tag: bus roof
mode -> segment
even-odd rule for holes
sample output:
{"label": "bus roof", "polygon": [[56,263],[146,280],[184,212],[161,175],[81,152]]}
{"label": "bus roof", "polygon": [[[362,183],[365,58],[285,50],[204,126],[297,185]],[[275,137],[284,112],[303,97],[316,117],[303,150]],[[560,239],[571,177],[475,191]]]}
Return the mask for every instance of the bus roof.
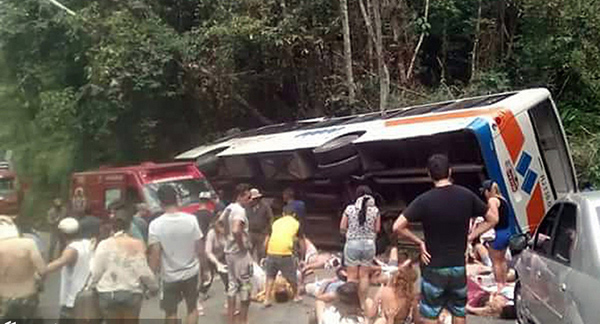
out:
{"label": "bus roof", "polygon": [[317,147],[339,136],[353,133],[362,134],[354,143],[362,143],[424,136],[464,129],[477,118],[492,118],[502,111],[508,110],[515,116],[550,96],[549,90],[542,88],[538,88],[470,98],[460,99],[396,109],[388,110],[383,113],[378,112],[329,118],[325,117],[271,125],[234,134],[220,139],[212,143],[198,147],[178,155],[176,159],[185,160],[194,159],[209,152],[218,152],[218,156],[229,156],[306,149]]}

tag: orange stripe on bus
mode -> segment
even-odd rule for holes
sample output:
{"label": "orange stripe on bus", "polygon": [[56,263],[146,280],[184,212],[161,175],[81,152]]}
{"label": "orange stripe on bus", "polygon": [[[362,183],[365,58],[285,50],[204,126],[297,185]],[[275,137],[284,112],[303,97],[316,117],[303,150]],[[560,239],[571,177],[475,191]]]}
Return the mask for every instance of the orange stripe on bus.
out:
{"label": "orange stripe on bus", "polygon": [[544,205],[541,187],[539,183],[537,183],[530,200],[527,205],[526,209],[529,228],[531,233],[535,232],[535,231],[541,220],[544,214]]}
{"label": "orange stripe on bus", "polygon": [[520,153],[522,150],[525,142],[525,138],[520,126],[513,113],[509,110],[505,110],[500,113],[500,117],[503,123],[500,125],[501,133],[502,138],[508,150],[513,163],[516,163]]}
{"label": "orange stripe on bus", "polygon": [[464,118],[481,116],[488,115],[492,115],[502,109],[497,107],[495,108],[478,109],[470,110],[453,112],[443,113],[439,113],[431,115],[423,116],[407,117],[391,120],[385,122],[385,126],[389,127],[410,124],[424,122],[431,122],[445,120],[449,119]]}
{"label": "orange stripe on bus", "polygon": [[453,119],[473,117],[486,116],[494,118],[500,129],[501,136],[506,146],[513,163],[515,164],[524,146],[525,138],[520,126],[513,113],[508,109],[497,107],[478,109],[442,113],[438,113],[430,115],[409,117],[400,118],[393,120],[386,121],[384,126],[389,127],[418,123],[431,122]]}

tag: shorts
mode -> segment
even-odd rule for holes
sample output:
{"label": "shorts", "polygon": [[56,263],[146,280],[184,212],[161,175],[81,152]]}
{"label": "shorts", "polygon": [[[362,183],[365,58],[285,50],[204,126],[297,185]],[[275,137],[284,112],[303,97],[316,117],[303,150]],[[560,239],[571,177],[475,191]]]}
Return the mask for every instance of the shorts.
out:
{"label": "shorts", "polygon": [[423,317],[430,319],[437,319],[444,307],[455,317],[465,317],[465,308],[467,300],[467,291],[466,266],[455,266],[457,267],[431,268],[426,267],[422,268],[421,291],[420,312]]}
{"label": "shorts", "polygon": [[16,321],[30,319],[35,316],[35,312],[39,303],[39,299],[37,294],[28,297],[18,298],[10,298],[0,297],[0,319]]}
{"label": "shorts", "polygon": [[228,285],[227,296],[231,298],[239,294],[241,301],[249,301],[251,296],[252,286],[251,280],[253,275],[253,260],[249,253],[243,254],[227,254],[226,258],[228,269]]}
{"label": "shorts", "polygon": [[281,271],[282,276],[287,280],[290,284],[295,285],[297,284],[297,275],[296,273],[297,267],[295,259],[293,256],[287,256],[267,255],[265,266],[266,277],[271,280],[276,278],[278,272]]}
{"label": "shorts", "polygon": [[172,314],[177,312],[177,308],[182,299],[184,299],[188,310],[195,309],[198,296],[198,274],[197,274],[189,278],[181,281],[171,282],[163,282],[162,286],[160,302],[160,307],[168,314]]}
{"label": "shorts", "polygon": [[99,305],[102,316],[105,319],[118,318],[123,317],[120,315],[127,315],[130,317],[139,317],[143,297],[141,293],[134,293],[130,291],[116,291],[112,292],[99,292],[98,297]]}
{"label": "shorts", "polygon": [[507,249],[509,245],[510,239],[512,235],[512,231],[509,229],[503,229],[501,230],[497,230],[495,233],[495,239],[489,243],[489,246],[493,249],[497,251],[501,251]]}
{"label": "shorts", "polygon": [[371,266],[375,256],[376,248],[374,240],[362,239],[364,240],[350,240],[346,242],[344,249],[344,256],[345,266],[351,267],[362,266]]}

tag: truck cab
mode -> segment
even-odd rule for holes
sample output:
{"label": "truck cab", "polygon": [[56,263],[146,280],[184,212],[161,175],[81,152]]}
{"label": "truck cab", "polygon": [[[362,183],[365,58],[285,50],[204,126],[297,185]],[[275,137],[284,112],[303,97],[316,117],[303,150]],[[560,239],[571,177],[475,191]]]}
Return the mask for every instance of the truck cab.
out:
{"label": "truck cab", "polygon": [[15,172],[11,170],[9,164],[5,162],[0,162],[0,214],[15,216],[19,214],[19,209],[22,198],[22,192]]}
{"label": "truck cab", "polygon": [[149,162],[137,165],[113,168],[104,167],[97,170],[74,173],[71,180],[71,186],[72,204],[74,205],[81,201],[85,202],[87,212],[96,217],[107,218],[109,214],[109,207],[116,202],[123,202],[129,204],[135,204],[144,203],[150,208],[151,214],[155,216],[161,213],[162,209],[157,194],[158,188],[163,185],[169,185],[174,187],[178,194],[180,209],[191,214],[198,209],[199,199],[199,193],[205,191],[211,192],[213,197],[217,197],[213,189],[205,177],[193,163],[171,163],[157,164]]}

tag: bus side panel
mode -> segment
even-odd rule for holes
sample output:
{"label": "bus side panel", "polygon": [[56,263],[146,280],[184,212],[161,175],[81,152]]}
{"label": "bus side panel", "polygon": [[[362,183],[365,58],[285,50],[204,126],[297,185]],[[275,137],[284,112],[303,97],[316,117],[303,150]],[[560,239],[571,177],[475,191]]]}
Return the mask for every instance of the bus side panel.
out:
{"label": "bus side panel", "polygon": [[550,187],[547,174],[542,161],[539,149],[529,115],[524,111],[516,116],[509,116],[503,120],[500,130],[495,137],[495,142],[497,149],[497,154],[505,181],[507,185],[507,192],[514,209],[520,226],[522,230],[534,232],[546,211],[552,204],[555,198]]}
{"label": "bus side panel", "polygon": [[[519,219],[514,215],[518,215],[519,208],[515,208],[514,197],[510,195],[509,182],[507,177],[501,164],[502,157],[508,157],[509,153],[503,142],[497,143],[491,126],[491,122],[488,118],[478,117],[468,127],[473,131],[477,138],[485,165],[488,176],[498,184],[502,194],[509,201],[509,211],[511,219]],[[514,228],[515,232],[519,232],[518,224],[509,224]],[[518,223],[523,224],[520,219]]]}

